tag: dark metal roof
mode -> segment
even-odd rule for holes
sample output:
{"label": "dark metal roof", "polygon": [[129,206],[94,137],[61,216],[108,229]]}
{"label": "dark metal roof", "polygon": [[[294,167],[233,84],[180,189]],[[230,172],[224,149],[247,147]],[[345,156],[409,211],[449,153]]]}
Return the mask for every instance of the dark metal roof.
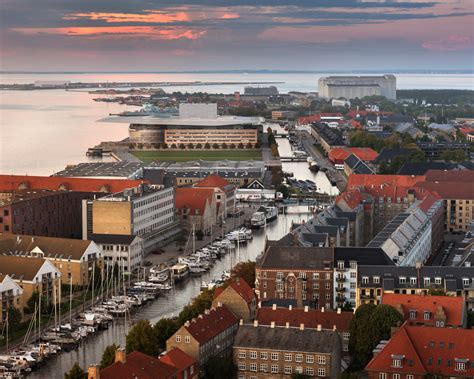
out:
{"label": "dark metal roof", "polygon": [[102,244],[111,244],[130,245],[133,241],[137,237],[133,235],[126,235],[106,234],[93,234],[91,237],[92,241]]}
{"label": "dark metal roof", "polygon": [[345,261],[345,267],[350,267],[350,261],[356,261],[360,265],[383,265],[394,266],[394,263],[386,254],[381,248],[353,247],[338,247],[334,249],[334,263],[336,266],[338,261]]}
{"label": "dark metal roof", "polygon": [[313,270],[332,269],[334,252],[332,248],[308,247],[298,247],[270,246],[265,252],[264,254],[257,264],[258,267],[262,269],[304,269]]}

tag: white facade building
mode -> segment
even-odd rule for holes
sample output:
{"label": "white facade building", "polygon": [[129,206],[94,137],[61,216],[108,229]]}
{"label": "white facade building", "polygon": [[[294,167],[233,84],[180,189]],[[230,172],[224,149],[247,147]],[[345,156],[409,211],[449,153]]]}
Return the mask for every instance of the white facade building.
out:
{"label": "white facade building", "polygon": [[396,77],[393,75],[384,75],[382,76],[337,76],[321,77],[318,82],[318,93],[319,97],[337,99],[341,98],[348,99],[362,98],[366,96],[384,96],[388,99],[392,100],[396,100]]}
{"label": "white facade building", "polygon": [[100,249],[106,265],[110,267],[117,265],[120,271],[131,272],[140,267],[144,258],[143,239],[137,236],[98,234],[91,237]]}

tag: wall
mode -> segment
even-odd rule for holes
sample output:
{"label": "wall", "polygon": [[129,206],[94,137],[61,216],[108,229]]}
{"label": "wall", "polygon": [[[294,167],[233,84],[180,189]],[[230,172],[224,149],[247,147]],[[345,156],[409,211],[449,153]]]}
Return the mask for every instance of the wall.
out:
{"label": "wall", "polygon": [[132,214],[131,203],[126,201],[121,202],[119,201],[94,201],[92,206],[93,212],[93,234],[109,234],[130,235],[133,233],[132,226],[132,220],[131,218]]}

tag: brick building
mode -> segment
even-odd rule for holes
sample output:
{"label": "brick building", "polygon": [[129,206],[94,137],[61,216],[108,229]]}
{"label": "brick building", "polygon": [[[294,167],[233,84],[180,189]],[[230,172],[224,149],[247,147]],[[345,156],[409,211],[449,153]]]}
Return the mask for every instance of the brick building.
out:
{"label": "brick building", "polygon": [[365,369],[368,373],[368,379],[420,379],[429,377],[444,378],[472,378],[474,374],[474,330],[412,326],[404,324],[391,338],[388,342],[381,342],[374,352],[374,356]]}
{"label": "brick building", "polygon": [[191,357],[178,348],[173,348],[173,349],[160,356],[159,359],[162,362],[172,366],[178,369],[178,373],[176,375],[176,379],[194,379],[198,378],[199,372],[199,368],[196,360]]}
{"label": "brick building", "polygon": [[256,320],[253,325],[240,325],[234,342],[233,355],[234,362],[237,366],[239,379],[254,378],[258,379],[277,378],[288,378],[295,373],[327,378],[335,378],[340,374],[341,360],[341,342],[337,333],[333,331],[308,329],[302,325],[297,328],[285,327],[259,326]]}
{"label": "brick building", "polygon": [[316,308],[323,307],[327,309],[333,309],[333,264],[334,254],[332,248],[269,246],[256,264],[256,293],[261,301],[267,301],[273,299],[295,299],[299,306],[310,303]]}
{"label": "brick building", "polygon": [[238,326],[238,318],[224,305],[220,305],[205,311],[205,313],[192,320],[187,322],[167,340],[166,347],[167,352],[176,347],[177,347],[197,361],[200,367],[203,367],[212,356],[230,356],[234,340],[234,336]]}
{"label": "brick building", "polygon": [[176,215],[182,226],[188,230],[191,230],[194,224],[195,230],[200,230],[206,233],[210,232],[211,228],[217,221],[217,208],[216,199],[214,195],[214,190],[209,188],[176,188]]}
{"label": "brick building", "polygon": [[254,321],[257,313],[257,299],[253,290],[243,278],[236,278],[230,285],[225,288],[221,287],[216,287],[214,294],[214,299],[212,304],[215,308],[220,303],[226,306],[238,319],[242,319],[246,322]]}

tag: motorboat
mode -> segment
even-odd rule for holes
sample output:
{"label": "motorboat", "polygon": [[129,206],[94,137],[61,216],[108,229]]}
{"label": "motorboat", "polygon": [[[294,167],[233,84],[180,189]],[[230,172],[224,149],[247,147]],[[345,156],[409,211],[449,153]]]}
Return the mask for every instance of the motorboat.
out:
{"label": "motorboat", "polygon": [[261,206],[257,211],[252,214],[251,221],[251,228],[256,229],[263,227],[268,223],[276,219],[278,215],[278,208],[274,206]]}
{"label": "motorboat", "polygon": [[164,283],[170,280],[170,276],[171,272],[170,268],[166,264],[162,264],[155,266],[150,269],[149,281],[155,283]]}
{"label": "motorboat", "polygon": [[178,282],[183,280],[189,275],[190,271],[189,270],[189,266],[186,264],[178,263],[171,267],[172,277],[175,282]]}

